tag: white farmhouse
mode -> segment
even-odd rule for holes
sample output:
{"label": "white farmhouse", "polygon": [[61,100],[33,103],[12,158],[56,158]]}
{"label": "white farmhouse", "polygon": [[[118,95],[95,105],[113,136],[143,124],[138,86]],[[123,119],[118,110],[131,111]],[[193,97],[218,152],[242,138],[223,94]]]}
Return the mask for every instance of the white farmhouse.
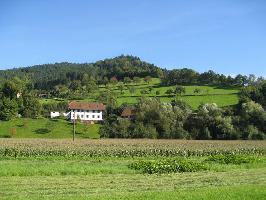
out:
{"label": "white farmhouse", "polygon": [[84,102],[76,102],[74,101],[69,103],[68,107],[70,111],[68,116],[71,121],[76,120],[80,120],[84,122],[89,122],[91,123],[103,121],[103,112],[105,109],[105,105],[102,103],[90,102],[92,103]]}

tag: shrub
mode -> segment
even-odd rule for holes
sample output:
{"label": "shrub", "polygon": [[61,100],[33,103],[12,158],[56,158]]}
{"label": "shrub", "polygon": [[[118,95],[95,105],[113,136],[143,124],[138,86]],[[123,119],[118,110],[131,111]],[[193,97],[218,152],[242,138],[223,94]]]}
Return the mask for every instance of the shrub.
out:
{"label": "shrub", "polygon": [[145,161],[140,161],[133,163],[129,165],[129,168],[137,170],[141,170],[143,173],[154,174],[168,173],[187,172],[194,172],[203,170],[207,170],[207,168],[204,164],[191,161],[184,159],[165,159],[167,160]]}
{"label": "shrub", "polygon": [[251,163],[257,161],[256,157],[252,156],[244,155],[225,154],[220,154],[222,155],[212,155],[205,161],[211,161],[223,164],[236,164]]}
{"label": "shrub", "polygon": [[256,140],[264,140],[266,138],[264,133],[262,132],[258,132],[256,133],[252,133],[249,135],[249,139]]}
{"label": "shrub", "polygon": [[252,139],[252,135],[256,135],[260,132],[259,131],[254,125],[248,125],[247,128],[244,129],[242,136],[243,139]]}

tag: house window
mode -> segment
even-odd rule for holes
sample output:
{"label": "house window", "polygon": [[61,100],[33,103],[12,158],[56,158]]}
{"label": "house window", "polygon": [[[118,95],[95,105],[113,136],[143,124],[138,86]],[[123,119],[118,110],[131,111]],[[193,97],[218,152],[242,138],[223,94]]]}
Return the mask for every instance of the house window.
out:
{"label": "house window", "polygon": [[81,115],[81,118],[83,118],[83,115]]}
{"label": "house window", "polygon": [[92,118],[95,118],[95,115],[92,115]]}
{"label": "house window", "polygon": [[89,115],[86,115],[86,118],[89,118]]}
{"label": "house window", "polygon": [[100,115],[96,116],[99,118],[100,118]]}

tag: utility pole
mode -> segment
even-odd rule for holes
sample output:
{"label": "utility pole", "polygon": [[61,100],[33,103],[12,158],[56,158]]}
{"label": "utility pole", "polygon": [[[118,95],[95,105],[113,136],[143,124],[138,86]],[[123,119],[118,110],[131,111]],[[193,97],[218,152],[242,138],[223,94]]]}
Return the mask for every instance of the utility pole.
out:
{"label": "utility pole", "polygon": [[76,130],[74,129],[76,129],[75,125],[76,127],[75,122],[76,114],[75,116],[75,111],[74,109],[74,113],[73,126],[73,142],[75,139],[75,132]]}

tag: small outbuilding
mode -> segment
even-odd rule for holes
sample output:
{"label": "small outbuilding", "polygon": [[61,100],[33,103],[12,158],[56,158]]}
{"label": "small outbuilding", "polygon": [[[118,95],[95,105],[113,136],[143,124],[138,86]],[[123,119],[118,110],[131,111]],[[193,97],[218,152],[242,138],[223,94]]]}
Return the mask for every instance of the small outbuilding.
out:
{"label": "small outbuilding", "polygon": [[124,108],[121,113],[121,117],[123,118],[130,119],[134,119],[136,115],[136,108],[132,106],[132,107],[130,106],[128,106]]}
{"label": "small outbuilding", "polygon": [[60,112],[54,111],[56,112],[51,112],[50,115],[51,118],[55,118],[60,116]]}

